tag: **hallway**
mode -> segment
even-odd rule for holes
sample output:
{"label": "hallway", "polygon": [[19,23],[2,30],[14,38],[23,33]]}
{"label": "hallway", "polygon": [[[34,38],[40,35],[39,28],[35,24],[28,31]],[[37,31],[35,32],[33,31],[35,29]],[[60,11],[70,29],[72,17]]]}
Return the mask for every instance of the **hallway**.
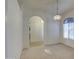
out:
{"label": "hallway", "polygon": [[73,48],[67,46],[62,44],[54,44],[56,45],[51,45],[43,47],[35,47],[27,49],[24,49],[23,53],[22,51],[21,59],[74,59],[74,53]]}

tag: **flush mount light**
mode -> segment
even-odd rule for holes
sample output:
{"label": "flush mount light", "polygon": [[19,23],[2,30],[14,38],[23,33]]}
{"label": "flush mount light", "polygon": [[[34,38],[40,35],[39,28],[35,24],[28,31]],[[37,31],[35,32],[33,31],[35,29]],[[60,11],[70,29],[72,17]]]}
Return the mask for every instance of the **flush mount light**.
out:
{"label": "flush mount light", "polygon": [[58,0],[57,1],[57,7],[56,12],[57,10],[55,17],[54,15],[54,20],[60,20],[61,19],[61,15],[59,15],[58,10],[59,10],[58,5]]}

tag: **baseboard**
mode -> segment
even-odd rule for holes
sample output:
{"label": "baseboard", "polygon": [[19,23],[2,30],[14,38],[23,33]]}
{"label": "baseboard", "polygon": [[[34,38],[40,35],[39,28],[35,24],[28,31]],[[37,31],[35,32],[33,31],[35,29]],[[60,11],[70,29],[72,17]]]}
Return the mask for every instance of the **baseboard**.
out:
{"label": "baseboard", "polygon": [[51,44],[47,44],[44,46],[51,46],[61,44],[71,48],[74,48],[70,46],[60,42],[59,43]]}
{"label": "baseboard", "polygon": [[60,43],[56,43],[52,44],[45,44],[45,46],[50,46],[59,44]]}
{"label": "baseboard", "polygon": [[71,48],[75,48],[71,46],[64,43],[60,43]]}

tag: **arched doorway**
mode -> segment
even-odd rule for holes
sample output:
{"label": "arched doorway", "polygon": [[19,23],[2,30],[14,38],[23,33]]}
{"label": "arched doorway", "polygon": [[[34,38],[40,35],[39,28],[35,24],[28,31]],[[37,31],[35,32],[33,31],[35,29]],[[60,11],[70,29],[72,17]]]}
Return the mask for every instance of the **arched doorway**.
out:
{"label": "arched doorway", "polygon": [[38,16],[34,16],[30,18],[29,23],[29,42],[31,47],[34,47],[43,46],[44,34],[44,22],[42,18]]}

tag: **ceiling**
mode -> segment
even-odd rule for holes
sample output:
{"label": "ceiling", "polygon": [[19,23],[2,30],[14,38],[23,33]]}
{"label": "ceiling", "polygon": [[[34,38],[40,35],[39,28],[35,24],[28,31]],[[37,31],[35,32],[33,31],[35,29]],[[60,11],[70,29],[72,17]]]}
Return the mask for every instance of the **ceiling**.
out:
{"label": "ceiling", "polygon": [[[57,4],[56,0],[18,0],[20,7],[23,7],[26,14],[27,13],[32,13],[30,12],[34,13],[32,12],[39,13],[37,12],[41,13],[50,14],[51,15],[52,13],[52,15],[56,14],[56,8]],[[58,0],[59,2],[59,7],[58,5],[59,9],[59,14],[62,14],[67,11],[73,8],[74,8],[74,0]]]}

